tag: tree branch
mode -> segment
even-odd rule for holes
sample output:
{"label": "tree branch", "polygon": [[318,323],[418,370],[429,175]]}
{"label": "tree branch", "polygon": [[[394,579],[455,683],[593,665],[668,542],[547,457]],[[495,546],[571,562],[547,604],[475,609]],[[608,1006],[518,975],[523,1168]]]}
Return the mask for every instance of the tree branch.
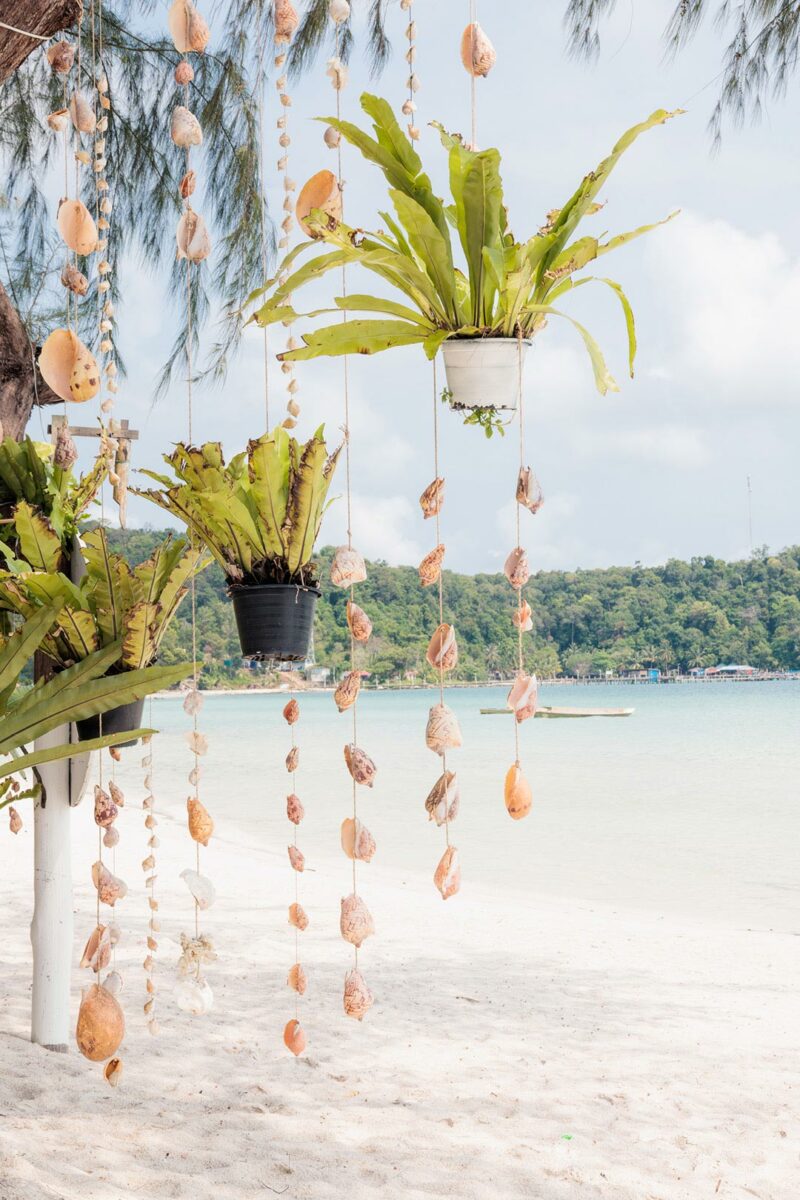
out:
{"label": "tree branch", "polygon": [[[17,70],[27,57],[42,45],[41,38],[48,39],[58,32],[74,25],[80,18],[82,11],[82,0],[0,0],[0,22],[24,32],[13,32],[9,29],[3,29],[0,35],[0,83]],[[27,33],[39,36],[29,37]]]}

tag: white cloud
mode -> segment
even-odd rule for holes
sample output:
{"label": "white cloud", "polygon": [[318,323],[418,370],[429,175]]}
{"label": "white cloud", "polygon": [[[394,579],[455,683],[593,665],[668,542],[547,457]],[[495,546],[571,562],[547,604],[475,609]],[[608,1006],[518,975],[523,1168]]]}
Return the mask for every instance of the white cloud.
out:
{"label": "white cloud", "polygon": [[647,429],[602,432],[580,437],[578,443],[581,451],[586,457],[606,459],[622,458],[638,462],[653,463],[683,469],[695,469],[706,465],[710,457],[701,431],[695,428],[673,425],[663,425]]}
{"label": "white cloud", "polygon": [[[412,534],[413,526],[418,523],[417,514],[408,498],[401,495],[383,496],[354,493],[352,499],[353,525],[353,543],[366,558],[383,559],[391,565],[415,565],[422,559],[424,552]],[[347,511],[345,498],[342,494],[332,506],[324,521],[320,544],[344,544],[347,539]]]}

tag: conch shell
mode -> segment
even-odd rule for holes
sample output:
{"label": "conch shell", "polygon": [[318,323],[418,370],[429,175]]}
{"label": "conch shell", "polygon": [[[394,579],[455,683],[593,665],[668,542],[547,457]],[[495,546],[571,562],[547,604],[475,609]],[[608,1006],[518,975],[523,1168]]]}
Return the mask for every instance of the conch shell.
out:
{"label": "conch shell", "polygon": [[194,70],[191,64],[186,60],[182,60],[176,67],[174,73],[174,78],[176,83],[181,86],[185,86],[194,80]]}
{"label": "conch shell", "polygon": [[296,724],[300,717],[300,708],[296,699],[291,699],[285,706],[282,714],[285,720],[290,726]]}
{"label": "conch shell", "polygon": [[171,121],[171,138],[176,145],[182,148],[201,145],[203,139],[202,130],[198,120],[192,112],[184,106],[177,106],[173,111]]}
{"label": "conch shell", "polygon": [[345,978],[343,1001],[344,1011],[346,1015],[361,1021],[374,1003],[374,998],[363,977],[357,969],[350,969]]}
{"label": "conch shell", "polygon": [[303,872],[305,868],[305,858],[302,852],[295,845],[291,845],[287,848],[290,862],[293,869],[299,873]]}
{"label": "conch shell", "polygon": [[62,39],[47,49],[46,56],[53,71],[58,74],[67,75],[72,68],[75,56],[75,45]]}
{"label": "conch shell", "polygon": [[530,577],[530,571],[526,551],[520,547],[516,547],[509,555],[504,565],[504,572],[511,586],[516,590],[520,590],[528,581]]}
{"label": "conch shell", "polygon": [[56,110],[49,114],[47,118],[47,123],[50,129],[55,132],[62,132],[66,127],[69,121],[69,110],[65,108]]}
{"label": "conch shell", "polygon": [[309,919],[304,909],[299,903],[294,903],[289,906],[289,924],[303,932],[308,927]]}
{"label": "conch shell", "polygon": [[304,808],[299,798],[296,794],[292,793],[287,798],[287,816],[289,821],[295,825],[299,825],[303,819],[305,814]]}
{"label": "conch shell", "polygon": [[181,872],[180,876],[186,883],[199,909],[206,910],[212,906],[216,897],[214,885],[210,879],[194,870],[186,869]]}
{"label": "conch shell", "polygon": [[72,94],[69,104],[69,111],[72,124],[77,131],[83,133],[93,133],[96,128],[96,117],[93,107],[83,92],[77,91]]}
{"label": "conch shell", "polygon": [[23,829],[23,823],[19,813],[13,806],[9,806],[9,829],[12,834],[17,834]]}
{"label": "conch shell", "polygon": [[334,693],[334,700],[340,713],[352,707],[356,702],[361,686],[361,674],[359,670],[347,672],[342,678]]}
{"label": "conch shell", "polygon": [[424,803],[430,819],[435,821],[438,827],[447,821],[452,821],[457,817],[460,801],[460,790],[456,772],[446,771],[437,780]]}
{"label": "conch shell", "polygon": [[179,193],[182,199],[188,199],[194,193],[196,185],[196,175],[195,171],[190,169],[184,175],[181,180],[179,187]]}
{"label": "conch shell", "polygon": [[118,829],[112,825],[106,828],[102,840],[105,847],[110,849],[114,847],[119,843],[120,837]]}
{"label": "conch shell", "polygon": [[516,490],[516,500],[519,505],[526,508],[534,515],[539,511],[544,502],[543,492],[531,467],[520,467]]}
{"label": "conch shell", "polygon": [[359,552],[353,548],[346,546],[340,546],[335,552],[332,562],[330,572],[331,583],[339,587],[347,587],[364,581],[367,577],[366,565],[363,558]]}
{"label": "conch shell", "polygon": [[445,553],[445,544],[440,544],[426,556],[419,565],[418,572],[422,586],[427,587],[436,583],[440,576]]}
{"label": "conch shell", "polygon": [[70,470],[78,457],[78,451],[68,426],[60,425],[57,430],[53,456],[53,464],[63,470]]}
{"label": "conch shell", "polygon": [[458,660],[458,651],[454,627],[445,623],[439,625],[431,638],[426,655],[427,662],[435,669],[443,671],[450,671],[456,667]]}
{"label": "conch shell", "polygon": [[192,839],[206,847],[214,829],[214,822],[207,810],[197,797],[188,797],[187,802],[188,824],[189,833]]}
{"label": "conch shell", "polygon": [[182,707],[186,714],[192,716],[196,715],[201,711],[204,701],[202,694],[195,686],[191,686],[186,692]]}
{"label": "conch shell", "polygon": [[496,62],[496,52],[491,42],[479,24],[475,22],[470,24],[466,27],[462,36],[461,47],[461,56],[463,64],[468,73],[475,77],[486,77]]}
{"label": "conch shell", "polygon": [[109,929],[105,926],[98,924],[93,931],[86,944],[79,964],[81,968],[89,968],[96,973],[105,968],[110,961],[112,946]]}
{"label": "conch shell", "polygon": [[285,763],[287,772],[294,773],[298,768],[300,756],[300,749],[297,745],[291,748],[286,757]]}
{"label": "conch shell", "polygon": [[104,828],[112,825],[118,815],[118,808],[109,795],[99,785],[95,785],[94,794],[94,818],[97,825]]}
{"label": "conch shell", "polygon": [[67,263],[61,273],[61,284],[74,294],[82,296],[87,293],[89,284],[86,276],[81,272],[71,263]]}
{"label": "conch shell", "polygon": [[80,255],[87,255],[93,253],[97,246],[98,234],[94,219],[82,201],[75,199],[63,199],[58,207],[57,220],[58,231],[68,248]]}
{"label": "conch shell", "polygon": [[299,225],[308,238],[320,238],[320,233],[307,222],[313,210],[320,210],[336,222],[342,221],[342,193],[336,176],[330,170],[322,170],[311,177],[301,189],[296,203],[295,214]]}
{"label": "conch shell", "polygon": [[178,259],[187,259],[195,264],[207,258],[211,252],[211,243],[209,233],[204,218],[187,206],[179,220],[176,232],[177,252]]}
{"label": "conch shell", "polygon": [[448,749],[455,749],[462,745],[461,733],[455,713],[445,704],[439,702],[430,709],[426,732],[426,743],[429,749],[440,755],[444,755]]}
{"label": "conch shell", "polygon": [[116,877],[106,868],[102,862],[99,861],[93,864],[91,871],[93,883],[97,890],[100,901],[105,904],[112,906],[119,900],[124,898],[127,893],[127,885],[120,879]]}
{"label": "conch shell", "polygon": [[504,797],[507,810],[512,819],[520,820],[529,814],[532,804],[532,791],[520,768],[519,763],[515,763],[509,769],[505,777],[504,792]]}
{"label": "conch shell", "polygon": [[364,611],[352,601],[348,600],[346,607],[346,616],[348,627],[355,641],[362,642],[367,642],[371,636],[373,628],[371,620]]}
{"label": "conch shell", "polygon": [[297,1057],[305,1051],[307,1043],[306,1037],[300,1022],[296,1019],[292,1019],[285,1026],[283,1037],[284,1043],[289,1050]]}
{"label": "conch shell", "polygon": [[177,1005],[183,1011],[193,1015],[205,1015],[213,1006],[213,992],[206,980],[190,976],[179,980],[174,989],[174,994]]}
{"label": "conch shell", "polygon": [[123,1063],[120,1058],[114,1057],[109,1060],[104,1070],[104,1077],[111,1087],[117,1087],[121,1081],[123,1070]]}
{"label": "conch shell", "polygon": [[523,632],[527,632],[531,631],[533,627],[532,616],[532,609],[526,600],[513,612],[512,620],[515,627]]}
{"label": "conch shell", "polygon": [[509,692],[507,699],[507,706],[514,711],[516,722],[519,724],[535,715],[537,706],[538,682],[536,675],[528,675],[523,673],[518,676]]}
{"label": "conch shell", "polygon": [[85,991],[80,1005],[76,1029],[76,1039],[79,1050],[90,1061],[101,1062],[111,1057],[122,1042],[125,1031],[124,1012],[115,997],[99,984],[94,984]]}
{"label": "conch shell", "polygon": [[447,847],[434,873],[434,883],[445,901],[459,891],[461,882],[461,872],[458,852],[455,847]]}
{"label": "conch shell", "polygon": [[444,479],[437,477],[424,491],[420,497],[420,505],[425,519],[433,517],[440,513],[444,499],[444,493],[445,483]]}
{"label": "conch shell", "polygon": [[344,747],[344,757],[349,772],[355,783],[372,788],[377,770],[375,763],[366,753],[354,744],[349,744]]}
{"label": "conch shell", "polygon": [[290,44],[299,23],[299,16],[290,0],[275,0],[274,9],[274,40],[276,44],[281,45]]}
{"label": "conch shell", "polygon": [[206,22],[200,15],[191,0],[174,0],[168,14],[169,29],[176,49],[179,53],[195,52],[201,53],[205,50],[210,36],[210,31]]}
{"label": "conch shell", "polygon": [[358,819],[346,818],[341,824],[341,846],[348,859],[369,862],[375,854],[376,848],[375,840],[370,832]]}
{"label": "conch shell", "polygon": [[287,978],[287,983],[289,987],[300,995],[305,994],[307,987],[307,976],[305,971],[301,964],[295,963],[290,969]]}
{"label": "conch shell", "polygon": [[351,894],[341,901],[340,929],[343,939],[359,949],[365,939],[375,932],[373,919],[363,900],[357,894]]}

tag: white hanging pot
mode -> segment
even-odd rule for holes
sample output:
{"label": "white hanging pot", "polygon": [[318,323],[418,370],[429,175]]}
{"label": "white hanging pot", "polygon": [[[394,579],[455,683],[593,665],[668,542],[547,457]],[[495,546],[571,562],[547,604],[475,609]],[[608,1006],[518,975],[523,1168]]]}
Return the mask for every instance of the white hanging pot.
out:
{"label": "white hanging pot", "polygon": [[453,338],[443,342],[442,349],[451,407],[458,410],[482,408],[511,411],[516,411],[520,384],[518,376],[520,368],[524,368],[524,360],[531,342],[526,339],[520,344],[517,338],[489,338],[479,339]]}

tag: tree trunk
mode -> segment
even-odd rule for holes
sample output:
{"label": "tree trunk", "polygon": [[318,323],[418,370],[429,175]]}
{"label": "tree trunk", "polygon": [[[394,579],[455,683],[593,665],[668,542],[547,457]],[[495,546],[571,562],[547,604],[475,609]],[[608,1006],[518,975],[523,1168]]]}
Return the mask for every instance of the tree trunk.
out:
{"label": "tree trunk", "polygon": [[51,405],[63,403],[44,381],[35,363],[38,351],[31,342],[21,318],[0,282],[0,423],[3,435],[19,441],[23,436],[34,405]]}
{"label": "tree trunk", "polygon": [[[8,29],[0,30],[0,83],[16,70],[30,54],[42,46],[41,38],[50,38],[55,34],[76,24],[82,13],[82,0],[0,0],[0,21],[23,32],[14,32]],[[29,38],[28,33],[40,36]]]}

